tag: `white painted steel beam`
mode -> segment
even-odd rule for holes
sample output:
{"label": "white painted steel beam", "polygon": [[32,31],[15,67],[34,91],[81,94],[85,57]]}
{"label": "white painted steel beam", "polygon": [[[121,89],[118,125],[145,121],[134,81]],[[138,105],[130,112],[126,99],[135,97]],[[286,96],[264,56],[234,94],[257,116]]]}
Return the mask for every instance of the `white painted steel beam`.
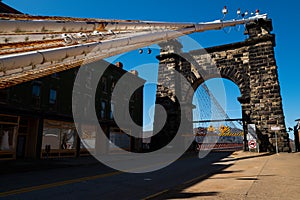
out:
{"label": "white painted steel beam", "polygon": [[[98,54],[101,59],[122,53],[128,51],[133,50],[132,47],[139,48],[172,39],[178,38],[178,37],[196,32],[202,32],[210,30],[217,30],[222,28],[246,23],[260,19],[266,19],[268,15],[258,15],[247,19],[222,21],[220,20],[210,22],[194,24],[168,23],[142,22],[120,22],[108,23],[104,26],[97,22],[93,23],[87,22],[72,22],[42,21],[35,20],[31,21],[9,20],[0,20],[1,34],[6,34],[15,32],[24,33],[43,32],[47,31],[52,32],[60,32],[64,30],[75,31],[83,31],[81,30],[93,31],[97,30],[101,26],[103,30],[121,31],[130,30],[130,32],[121,34],[116,34],[115,37],[98,42],[90,42],[79,44],[75,44],[68,46],[47,49],[22,53],[4,55],[0,56],[0,83],[2,78],[4,78],[9,71],[16,71],[20,73],[24,72],[28,69],[33,69],[37,66],[42,65],[45,63],[57,63],[62,64],[66,61],[69,62],[71,58],[86,56],[92,51],[96,55]],[[106,54],[105,52],[110,52]]]}

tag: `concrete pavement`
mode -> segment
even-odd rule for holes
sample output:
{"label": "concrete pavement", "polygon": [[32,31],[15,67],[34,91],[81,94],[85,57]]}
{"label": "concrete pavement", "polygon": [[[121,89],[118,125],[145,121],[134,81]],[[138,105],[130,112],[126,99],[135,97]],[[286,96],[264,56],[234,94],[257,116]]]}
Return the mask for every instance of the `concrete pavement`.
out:
{"label": "concrete pavement", "polygon": [[300,153],[261,154],[238,151],[229,156],[214,164],[229,165],[222,170],[203,178],[181,186],[164,192],[151,199],[231,199],[245,199],[249,200],[260,199],[289,199],[293,200],[300,199]]}

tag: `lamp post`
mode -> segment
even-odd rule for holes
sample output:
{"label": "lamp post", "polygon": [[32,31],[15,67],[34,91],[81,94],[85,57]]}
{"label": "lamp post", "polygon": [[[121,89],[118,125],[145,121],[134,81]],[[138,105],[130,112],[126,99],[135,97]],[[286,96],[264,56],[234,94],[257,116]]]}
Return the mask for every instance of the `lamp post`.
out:
{"label": "lamp post", "polygon": [[243,110],[242,113],[243,128],[244,130],[244,149],[242,150],[247,151],[249,149],[248,146],[247,133],[248,135],[248,127],[250,111],[248,109],[247,111]]}
{"label": "lamp post", "polygon": [[275,134],[276,148],[276,152],[278,155],[278,145],[277,132],[275,130]]}

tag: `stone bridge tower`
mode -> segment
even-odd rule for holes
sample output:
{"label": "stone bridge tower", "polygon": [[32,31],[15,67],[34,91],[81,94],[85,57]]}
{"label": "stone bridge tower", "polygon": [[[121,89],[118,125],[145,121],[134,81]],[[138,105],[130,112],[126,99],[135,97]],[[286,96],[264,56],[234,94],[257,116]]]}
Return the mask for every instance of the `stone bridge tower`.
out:
{"label": "stone bridge tower", "polygon": [[[185,93],[185,95],[181,95],[186,105],[192,105],[192,100],[193,92],[184,91],[184,87],[179,78],[172,82],[172,77],[176,76],[174,70],[182,74],[191,85],[194,90],[206,80],[213,78],[223,78],[228,79],[235,83],[240,89],[241,95],[238,99],[241,104],[242,110],[242,116],[244,123],[244,130],[247,135],[247,124],[255,124],[256,126],[261,151],[269,151],[274,152],[276,144],[275,137],[275,132],[271,131],[271,126],[277,126],[281,129],[278,133],[278,143],[279,151],[289,151],[289,143],[285,125],[276,62],[274,54],[275,40],[275,35],[271,34],[272,28],[272,20],[259,20],[259,21],[247,24],[245,34],[249,36],[246,40],[241,42],[192,51],[187,53],[181,51],[182,46],[177,42],[168,42],[161,44],[161,53],[157,57],[159,60],[159,73],[158,84],[164,82],[164,84],[158,86],[156,103],[164,106],[168,114],[167,121],[164,127],[158,134],[153,137],[152,143],[155,149],[160,148],[168,143],[174,136],[177,132],[179,124],[184,120],[180,118],[180,112],[185,112],[190,125],[190,129],[192,132],[192,106],[185,106],[179,105],[179,101],[175,94]],[[154,131],[156,127],[156,120],[159,113],[155,113]]]}

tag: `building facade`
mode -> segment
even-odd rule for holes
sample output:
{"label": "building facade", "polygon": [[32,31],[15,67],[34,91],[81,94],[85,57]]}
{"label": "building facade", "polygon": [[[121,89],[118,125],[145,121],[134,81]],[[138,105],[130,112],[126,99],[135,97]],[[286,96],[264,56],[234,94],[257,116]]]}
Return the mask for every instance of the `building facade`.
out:
{"label": "building facade", "polygon": [[3,3],[2,0],[0,0],[0,13],[7,13],[18,14],[22,14],[21,12],[11,7],[10,6]]}
{"label": "building facade", "polygon": [[[29,158],[36,159],[50,157],[75,157],[84,155],[88,155],[96,149],[96,145],[102,144],[97,137],[97,127],[91,125],[85,128],[85,132],[79,137],[73,121],[72,106],[72,93],[75,79],[79,68],[75,68],[58,73],[8,88],[0,91],[0,160],[8,159]],[[112,92],[117,82],[125,73],[131,75],[131,80],[137,82],[144,83],[144,80],[139,78],[136,73],[128,73],[123,69],[120,63],[116,66],[103,61],[99,61],[95,64],[100,68],[104,66],[108,67],[101,78],[97,88],[95,103],[95,108],[100,126],[110,140],[118,146],[129,151],[140,151],[141,145],[141,141],[129,136],[122,131],[115,122],[113,115],[114,107],[111,101]],[[142,126],[143,120],[143,86],[132,95],[129,106],[131,117],[138,125]],[[113,147],[106,146],[107,151],[114,151]]]}
{"label": "building facade", "polygon": [[298,119],[296,120],[297,124],[298,125],[294,126],[294,145],[295,149],[294,147],[295,152],[299,152],[300,150],[300,119]]}

